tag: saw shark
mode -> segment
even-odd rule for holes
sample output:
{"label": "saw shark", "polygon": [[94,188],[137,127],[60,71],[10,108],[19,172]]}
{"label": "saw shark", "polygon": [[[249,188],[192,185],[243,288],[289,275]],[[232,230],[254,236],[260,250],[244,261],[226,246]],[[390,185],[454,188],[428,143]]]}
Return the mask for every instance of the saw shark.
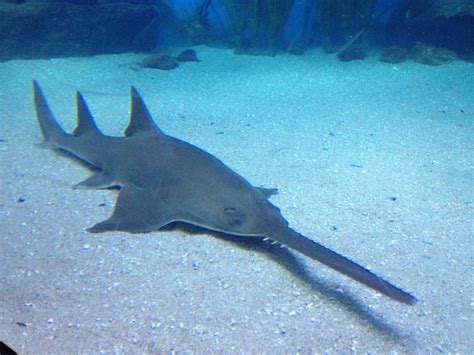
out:
{"label": "saw shark", "polygon": [[65,132],[55,118],[38,83],[33,81],[34,102],[38,123],[43,136],[41,147],[65,152],[90,166],[94,172],[92,176],[74,186],[76,188],[99,189],[116,187],[120,189],[113,213],[109,218],[92,226],[88,231],[94,233],[113,231],[123,231],[133,233],[144,233],[156,231],[173,222],[183,222],[210,230],[238,236],[251,236],[267,238],[319,262],[397,301],[412,305],[416,301],[415,297],[340,254],[295,231],[290,227],[278,208],[270,202],[269,198],[276,190],[254,186],[211,154],[189,143],[167,135],[157,126],[138,91],[131,86],[131,111],[129,123],[122,137],[104,135],[98,128],[81,93],[76,93],[77,125],[72,133]]}

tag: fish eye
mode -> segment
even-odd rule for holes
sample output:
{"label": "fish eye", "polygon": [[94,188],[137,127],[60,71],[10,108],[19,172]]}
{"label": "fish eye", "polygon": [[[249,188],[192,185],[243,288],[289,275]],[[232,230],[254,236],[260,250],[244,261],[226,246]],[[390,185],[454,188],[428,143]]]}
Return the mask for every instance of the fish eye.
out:
{"label": "fish eye", "polygon": [[230,217],[229,222],[228,222],[230,226],[236,227],[240,227],[244,222],[243,216],[239,213],[237,208],[231,207],[227,207],[225,208],[224,209],[224,213],[225,213]]}
{"label": "fish eye", "polygon": [[243,222],[242,220],[238,218],[234,218],[233,220],[232,218],[232,225],[235,226],[240,226],[244,223]]}

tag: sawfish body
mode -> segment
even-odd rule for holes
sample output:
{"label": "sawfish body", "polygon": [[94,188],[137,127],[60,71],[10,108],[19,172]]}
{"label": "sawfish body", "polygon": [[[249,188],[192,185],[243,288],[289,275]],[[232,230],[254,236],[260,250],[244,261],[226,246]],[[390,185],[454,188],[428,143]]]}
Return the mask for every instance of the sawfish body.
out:
{"label": "sawfish body", "polygon": [[212,155],[197,147],[163,133],[156,125],[138,92],[132,86],[131,93],[131,116],[124,137],[110,137],[100,132],[81,94],[77,92],[77,125],[72,134],[66,133],[56,121],[37,82],[33,81],[35,109],[44,140],[41,147],[64,151],[89,164],[96,171],[91,177],[76,185],[75,188],[100,188],[119,187],[120,191],[113,214],[107,219],[87,229],[91,232],[121,231],[140,233],[155,231],[172,222],[184,222],[216,231],[236,235],[266,237],[322,263],[398,301],[409,304],[414,303],[416,298],[345,257],[300,234],[288,227],[288,223],[277,208],[268,199],[277,190],[255,187]]}

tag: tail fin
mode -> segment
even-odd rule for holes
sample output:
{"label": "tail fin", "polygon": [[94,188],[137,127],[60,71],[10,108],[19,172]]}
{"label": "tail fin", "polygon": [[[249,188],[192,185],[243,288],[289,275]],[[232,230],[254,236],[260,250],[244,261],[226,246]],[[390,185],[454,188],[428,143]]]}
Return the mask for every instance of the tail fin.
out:
{"label": "tail fin", "polygon": [[68,135],[60,126],[57,122],[52,113],[49,107],[42,90],[37,81],[33,80],[33,88],[35,108],[38,122],[43,136],[43,142],[38,146],[45,148],[57,148],[61,146],[61,141],[65,139]]}
{"label": "tail fin", "polygon": [[326,265],[335,270],[340,272],[361,283],[397,301],[408,304],[412,304],[416,302],[416,298],[410,294],[402,290],[396,286],[381,278],[362,266],[339,254],[319,244],[288,228],[284,234],[273,238],[279,242],[305,255]]}

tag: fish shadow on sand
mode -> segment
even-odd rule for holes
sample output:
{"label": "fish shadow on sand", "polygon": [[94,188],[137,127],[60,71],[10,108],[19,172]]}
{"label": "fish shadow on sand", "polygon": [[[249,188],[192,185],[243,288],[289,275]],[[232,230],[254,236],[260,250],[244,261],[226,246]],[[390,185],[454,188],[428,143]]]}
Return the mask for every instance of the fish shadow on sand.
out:
{"label": "fish shadow on sand", "polygon": [[279,244],[273,244],[264,238],[260,238],[241,236],[237,236],[220,232],[211,231],[201,227],[181,222],[174,222],[162,228],[161,231],[179,231],[190,235],[201,236],[205,234],[217,239],[233,245],[234,247],[254,253],[258,253],[275,263],[283,267],[296,278],[308,286],[316,293],[322,297],[341,306],[346,312],[351,314],[366,324],[378,334],[386,339],[407,347],[413,341],[406,331],[395,325],[391,324],[384,319],[385,317],[379,314],[358,299],[347,290],[340,290],[344,287],[335,287],[333,283],[328,283],[307,268],[304,261],[288,248],[284,248]]}

